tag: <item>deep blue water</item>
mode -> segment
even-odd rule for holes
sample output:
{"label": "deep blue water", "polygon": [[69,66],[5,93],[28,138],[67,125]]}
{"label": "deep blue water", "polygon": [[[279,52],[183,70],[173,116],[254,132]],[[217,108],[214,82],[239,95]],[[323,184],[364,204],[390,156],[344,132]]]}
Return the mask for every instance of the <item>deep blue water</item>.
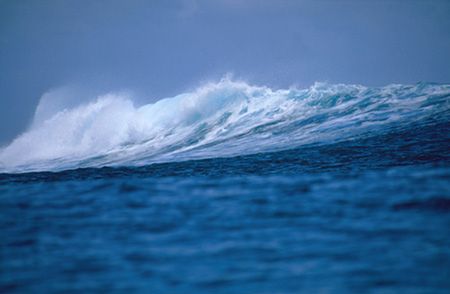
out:
{"label": "deep blue water", "polygon": [[[370,293],[450,293],[450,141],[449,91],[420,102],[416,115],[403,111],[401,120],[356,132],[339,132],[329,140],[313,140],[288,148],[276,148],[241,155],[211,156],[151,164],[123,164],[19,173],[7,172],[0,174],[0,292],[9,293],[124,293],[334,293],[339,292]],[[288,127],[300,128],[309,123],[324,124],[324,117],[314,114],[312,118],[297,120],[274,130],[265,122],[252,130],[260,135],[269,132],[274,136]],[[242,147],[242,137],[235,136],[222,147],[232,148],[235,141]],[[387,107],[380,120],[384,120],[397,110]],[[296,142],[295,132],[290,132],[286,142]],[[250,148],[260,143],[253,138],[245,145]],[[98,164],[98,157],[87,161]],[[44,166],[56,166],[54,160]],[[218,152],[215,146],[209,154]]]}

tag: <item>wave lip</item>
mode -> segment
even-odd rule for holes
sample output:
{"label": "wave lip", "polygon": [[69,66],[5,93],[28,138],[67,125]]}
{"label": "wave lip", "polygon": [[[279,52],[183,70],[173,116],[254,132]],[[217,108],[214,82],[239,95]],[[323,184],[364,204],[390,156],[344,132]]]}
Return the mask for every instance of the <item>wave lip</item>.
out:
{"label": "wave lip", "polygon": [[[431,117],[446,119],[449,109],[450,85],[420,83],[415,85],[391,85],[379,88],[371,88],[358,85],[332,85],[317,83],[306,89],[293,88],[277,90],[224,79],[217,83],[208,84],[192,92],[161,100],[152,104],[136,106],[129,95],[113,93],[97,97],[94,101],[54,112],[44,109],[49,103],[39,105],[33,125],[9,145],[0,150],[0,172],[17,172],[67,169],[72,168],[126,165],[133,166],[159,162],[240,155],[296,148],[306,144],[333,142],[381,132],[395,126],[404,126]],[[44,118],[41,113],[49,113]]]}

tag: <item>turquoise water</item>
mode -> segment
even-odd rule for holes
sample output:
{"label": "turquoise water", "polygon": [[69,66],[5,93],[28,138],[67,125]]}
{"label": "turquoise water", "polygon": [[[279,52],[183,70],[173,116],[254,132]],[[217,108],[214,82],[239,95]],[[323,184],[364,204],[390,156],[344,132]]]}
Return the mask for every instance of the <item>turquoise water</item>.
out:
{"label": "turquoise water", "polygon": [[126,97],[111,95],[77,107],[49,112],[43,101],[31,128],[0,152],[0,291],[8,293],[102,292],[171,293],[333,293],[337,292],[412,293],[448,293],[450,286],[450,86],[437,84],[396,85],[380,88],[344,85],[317,85],[305,90],[277,90],[224,81],[155,104],[136,106]]}

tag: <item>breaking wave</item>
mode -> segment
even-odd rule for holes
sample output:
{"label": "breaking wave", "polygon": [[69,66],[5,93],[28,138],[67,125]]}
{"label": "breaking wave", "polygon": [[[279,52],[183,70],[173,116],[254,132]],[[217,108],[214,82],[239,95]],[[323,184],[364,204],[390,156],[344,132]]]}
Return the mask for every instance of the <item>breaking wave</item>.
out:
{"label": "breaking wave", "polygon": [[100,96],[91,102],[76,106],[53,108],[43,99],[37,109],[34,121],[29,129],[0,151],[0,172],[15,172],[57,170],[85,167],[118,166],[139,166],[158,162],[177,161],[204,158],[225,157],[297,148],[312,144],[325,144],[380,134],[392,128],[407,128],[411,123],[430,118],[448,119],[450,104],[450,85],[442,85],[421,83],[413,85],[392,85],[376,88],[353,85],[317,83],[306,89],[293,88],[277,90],[224,79],[217,83],[208,84],[194,91],[137,107],[129,94],[112,93]]}

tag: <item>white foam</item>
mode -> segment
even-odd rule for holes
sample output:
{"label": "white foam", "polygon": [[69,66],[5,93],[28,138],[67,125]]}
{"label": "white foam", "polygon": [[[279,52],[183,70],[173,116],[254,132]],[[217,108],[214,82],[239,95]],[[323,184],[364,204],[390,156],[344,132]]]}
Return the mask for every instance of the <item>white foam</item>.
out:
{"label": "white foam", "polygon": [[[54,170],[90,166],[117,165],[139,165],[162,161],[224,156],[293,148],[306,144],[346,138],[373,126],[400,120],[412,113],[424,115],[419,105],[430,96],[426,93],[450,93],[449,86],[431,86],[418,94],[417,87],[394,85],[377,89],[351,85],[330,85],[318,83],[307,89],[273,90],[269,88],[252,86],[242,82],[235,82],[225,79],[217,83],[208,84],[192,92],[160,100],[156,103],[135,107],[129,94],[113,93],[100,96],[91,102],[73,107],[64,106],[64,92],[52,92],[44,95],[37,109],[34,122],[29,129],[0,151],[1,171],[16,172],[39,170]],[[50,103],[49,96],[56,97],[57,104]],[[409,99],[403,99],[401,95],[411,95]]]}

